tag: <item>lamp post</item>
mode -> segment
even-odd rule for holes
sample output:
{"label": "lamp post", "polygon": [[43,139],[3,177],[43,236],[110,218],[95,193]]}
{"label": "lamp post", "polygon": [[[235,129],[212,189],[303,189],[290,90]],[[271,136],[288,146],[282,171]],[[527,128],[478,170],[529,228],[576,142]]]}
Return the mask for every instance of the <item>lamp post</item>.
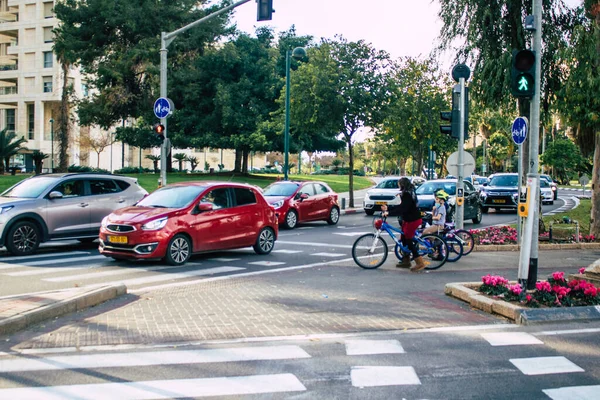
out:
{"label": "lamp post", "polygon": [[49,172],[53,172],[54,164],[54,129],[53,127],[54,123],[54,119],[51,118],[49,121],[50,123],[51,143],[51,171]]}
{"label": "lamp post", "polygon": [[285,115],[284,138],[284,180],[288,181],[289,159],[289,134],[290,112],[290,79],[291,59],[292,57],[297,60],[303,60],[306,56],[306,50],[300,46],[291,51],[286,51],[286,84],[285,107]]}

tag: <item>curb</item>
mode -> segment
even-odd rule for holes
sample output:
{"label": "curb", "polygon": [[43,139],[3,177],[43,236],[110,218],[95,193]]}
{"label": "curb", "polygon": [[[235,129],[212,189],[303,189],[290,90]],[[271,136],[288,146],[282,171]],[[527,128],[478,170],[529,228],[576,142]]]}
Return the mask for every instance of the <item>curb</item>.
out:
{"label": "curb", "polygon": [[[600,249],[600,243],[576,243],[554,244],[549,244],[539,244],[539,250],[562,250],[581,249],[596,250]],[[520,245],[475,245],[474,251],[490,252],[499,251],[520,251]]]}
{"label": "curb", "polygon": [[481,282],[467,282],[463,283],[450,283],[446,284],[444,291],[446,295],[451,296],[468,303],[472,307],[491,314],[496,314],[507,318],[521,325],[535,325],[547,323],[566,322],[600,321],[600,306],[569,307],[559,308],[545,308],[535,309],[522,307],[502,300],[495,300],[484,295],[473,289],[480,286]]}
{"label": "curb", "polygon": [[351,214],[356,214],[362,212],[364,212],[362,208],[349,208],[351,209],[346,209],[340,210],[340,214],[342,215]]}
{"label": "curb", "polygon": [[2,335],[16,332],[34,324],[53,318],[65,315],[70,313],[77,312],[115,298],[127,293],[127,287],[123,284],[101,287],[81,294],[77,294],[69,298],[65,299],[28,311],[13,316],[0,321],[0,335]]}

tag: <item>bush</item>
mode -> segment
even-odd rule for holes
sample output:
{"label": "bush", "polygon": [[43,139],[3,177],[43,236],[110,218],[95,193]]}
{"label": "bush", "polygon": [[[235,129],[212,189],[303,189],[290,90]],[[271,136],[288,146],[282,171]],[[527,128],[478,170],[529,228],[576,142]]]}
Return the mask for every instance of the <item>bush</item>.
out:
{"label": "bush", "polygon": [[82,166],[72,165],[68,167],[68,172],[85,173],[101,173],[110,174],[110,171],[104,169],[98,168],[94,168],[87,166]]}
{"label": "bush", "polygon": [[125,167],[121,169],[119,169],[114,171],[114,173],[119,174],[135,174],[148,173],[153,172],[153,171],[147,168],[131,167]]}

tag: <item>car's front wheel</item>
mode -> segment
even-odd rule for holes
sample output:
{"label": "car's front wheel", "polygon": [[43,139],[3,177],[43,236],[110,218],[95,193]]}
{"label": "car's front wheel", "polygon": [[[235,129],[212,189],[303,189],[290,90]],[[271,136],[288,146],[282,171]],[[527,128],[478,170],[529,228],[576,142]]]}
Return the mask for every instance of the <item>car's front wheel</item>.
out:
{"label": "car's front wheel", "polygon": [[364,210],[366,214],[366,215],[371,216],[376,212],[372,209],[366,209]]}
{"label": "car's front wheel", "polygon": [[170,265],[181,265],[185,263],[190,258],[192,250],[191,243],[190,239],[186,235],[180,234],[176,234],[170,241],[167,248],[167,252],[165,258],[166,262]]}
{"label": "car's front wheel", "polygon": [[482,213],[487,214],[489,212],[489,208],[487,207],[481,207],[481,209]]}
{"label": "car's front wheel", "polygon": [[335,206],[331,208],[327,222],[330,225],[334,225],[338,223],[340,216],[340,210],[336,207]]}
{"label": "car's front wheel", "polygon": [[6,237],[5,246],[10,253],[17,256],[24,256],[32,254],[37,250],[41,242],[40,230],[35,222],[27,221],[21,221],[13,225],[9,230]]}
{"label": "car's front wheel", "polygon": [[258,254],[264,255],[269,254],[272,250],[274,246],[275,242],[275,235],[272,229],[267,227],[261,230],[253,247],[254,251]]}
{"label": "car's front wheel", "polygon": [[296,211],[292,209],[290,209],[287,213],[285,219],[285,226],[289,229],[293,229],[297,226],[298,220],[298,215]]}
{"label": "car's front wheel", "polygon": [[481,223],[482,219],[482,207],[477,207],[476,215],[472,220],[472,221],[474,224],[478,224]]}

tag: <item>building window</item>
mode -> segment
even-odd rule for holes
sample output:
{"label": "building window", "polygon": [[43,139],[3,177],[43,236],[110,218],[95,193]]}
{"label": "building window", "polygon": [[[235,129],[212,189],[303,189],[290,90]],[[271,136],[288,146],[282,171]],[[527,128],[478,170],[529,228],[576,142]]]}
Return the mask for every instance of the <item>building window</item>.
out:
{"label": "building window", "polygon": [[44,43],[52,43],[54,38],[54,35],[52,31],[53,28],[51,27],[45,27],[43,28],[44,38]]}
{"label": "building window", "polygon": [[82,83],[81,85],[81,89],[82,95],[83,97],[87,97],[89,96],[89,92],[88,87],[86,83]]}
{"label": "building window", "polygon": [[44,64],[44,68],[52,68],[53,66],[53,53],[50,51],[46,51],[48,52],[43,52]]}
{"label": "building window", "polygon": [[15,109],[7,109],[6,112],[6,128],[8,132],[15,132]]}
{"label": "building window", "polygon": [[45,2],[43,3],[44,7],[44,18],[53,18],[54,16],[53,8],[54,4],[53,2]]}
{"label": "building window", "polygon": [[28,124],[28,128],[29,140],[33,140],[35,131],[34,129],[35,123],[35,105],[33,104],[28,104],[27,106]]}
{"label": "building window", "polygon": [[52,93],[53,89],[53,86],[52,77],[43,77],[43,92],[46,93]]}

